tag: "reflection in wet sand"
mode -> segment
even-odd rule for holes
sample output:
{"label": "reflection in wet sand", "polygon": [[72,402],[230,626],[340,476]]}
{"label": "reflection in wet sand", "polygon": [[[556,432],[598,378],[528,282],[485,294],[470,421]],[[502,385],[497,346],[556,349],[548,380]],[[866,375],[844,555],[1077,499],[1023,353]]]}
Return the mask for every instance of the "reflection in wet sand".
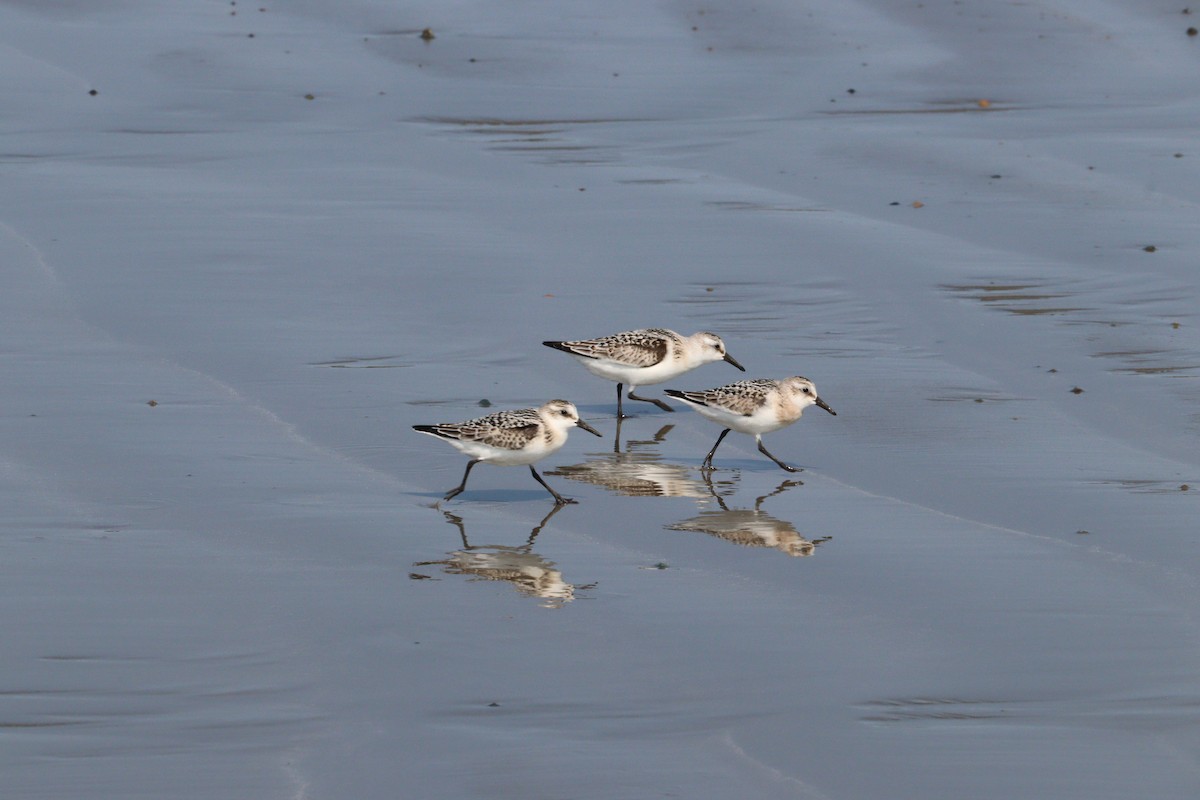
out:
{"label": "reflection in wet sand", "polygon": [[737,200],[726,200],[724,201],[708,201],[707,205],[723,210],[746,211],[803,212],[828,212],[832,210],[824,207],[792,206]]}
{"label": "reflection in wet sand", "polygon": [[1156,348],[1141,348],[1099,352],[1095,353],[1094,357],[1115,359],[1125,365],[1120,367],[1112,367],[1108,371],[1119,374],[1146,375],[1161,375],[1191,378],[1195,377],[1195,373],[1200,370],[1200,363],[1172,363],[1173,359],[1187,358],[1196,359],[1195,353],[1187,356],[1171,350]]}
{"label": "reflection in wet sand", "polygon": [[1094,484],[1106,486],[1114,486],[1135,493],[1168,494],[1174,494],[1191,491],[1193,484],[1173,479],[1164,480],[1146,479],[1100,479],[1089,482]]}
{"label": "reflection in wet sand", "polygon": [[1088,337],[1092,357],[1116,361],[1107,371],[1119,375],[1152,376],[1193,381],[1200,373],[1200,352],[1179,337],[1164,341],[1162,332],[1180,330],[1178,298],[1190,291],[1187,287],[1142,279],[1130,278],[1116,281],[1060,282],[1056,285],[1045,279],[1030,279],[1017,282],[993,281],[958,284],[942,284],[940,288],[957,296],[978,301],[1012,314],[1027,316],[1049,315],[1062,317],[1063,325],[1110,329],[1138,326],[1151,340],[1093,334]]}
{"label": "reflection in wet sand", "polygon": [[410,365],[396,362],[401,357],[393,354],[383,356],[367,356],[355,357],[349,356],[332,360],[319,362],[310,362],[310,366],[337,368],[370,368],[375,369],[404,367]]}
{"label": "reflection in wet sand", "polygon": [[883,116],[906,115],[928,115],[974,113],[993,113],[1007,111],[1022,110],[1022,106],[1006,105],[1001,106],[984,99],[976,100],[944,101],[941,108],[900,108],[845,110],[827,110],[820,113],[831,116]]}
{"label": "reflection in wet sand", "polygon": [[491,545],[470,545],[463,518],[443,509],[446,520],[458,529],[462,542],[462,549],[450,552],[446,559],[417,562],[413,566],[442,566],[446,574],[471,576],[475,580],[508,581],[522,594],[544,599],[543,607],[559,607],[575,598],[576,589],[592,588],[595,584],[577,587],[566,582],[554,563],[533,552],[531,548],[540,531],[563,506],[556,505],[531,532],[526,542],[519,546]]}
{"label": "reflection in wet sand", "polygon": [[449,132],[466,134],[482,138],[490,150],[543,155],[545,163],[574,163],[581,164],[608,163],[618,159],[616,148],[585,140],[579,131],[585,126],[612,124],[635,124],[649,120],[614,118],[551,118],[529,119],[506,118],[422,117],[413,121],[439,126]]}
{"label": "reflection in wet sand", "polygon": [[914,721],[961,721],[1012,718],[1020,703],[1010,700],[974,699],[930,697],[894,698],[874,700],[860,705],[865,713],[860,719],[866,722],[884,723]]}
{"label": "reflection in wet sand", "polygon": [[625,452],[620,451],[620,424],[618,422],[613,454],[593,454],[583,463],[561,467],[545,473],[602,487],[620,495],[652,497],[683,497],[704,498],[710,496],[710,492],[702,481],[692,477],[688,468],[682,465],[661,462],[661,456],[651,449],[661,443],[674,425],[662,426],[650,440],[627,440]]}
{"label": "reflection in wet sand", "polygon": [[796,480],[785,480],[773,491],[756,499],[752,509],[729,508],[724,499],[709,482],[711,497],[715,498],[721,510],[702,512],[698,515],[666,527],[671,530],[703,532],[742,546],[774,548],[794,557],[812,556],[817,545],[831,538],[827,537],[810,540],[801,535],[791,522],[779,519],[760,509],[763,501],[802,483]]}
{"label": "reflection in wet sand", "polygon": [[1048,315],[1060,315],[1089,310],[1081,306],[1045,305],[1045,301],[1054,301],[1075,296],[1072,292],[1060,291],[1046,291],[1047,282],[1028,281],[1021,283],[1000,283],[996,282],[967,284],[945,284],[941,288],[956,295],[978,300],[1013,314],[1025,316]]}

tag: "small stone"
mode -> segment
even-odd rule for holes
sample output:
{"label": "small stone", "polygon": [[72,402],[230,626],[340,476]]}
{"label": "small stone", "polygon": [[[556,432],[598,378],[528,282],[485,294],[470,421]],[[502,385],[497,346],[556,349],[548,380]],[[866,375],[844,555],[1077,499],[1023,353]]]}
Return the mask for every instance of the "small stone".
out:
{"label": "small stone", "polygon": [[1074,394],[1078,395],[1084,393],[1083,389],[1075,385],[1070,391]]}
{"label": "small stone", "polygon": [[1076,533],[1078,535],[1088,535],[1090,532],[1086,530],[1077,530]]}
{"label": "small stone", "polygon": [[1195,37],[1198,33],[1197,28],[1193,27],[1189,27],[1186,32],[1189,37]]}
{"label": "small stone", "polygon": [[149,406],[151,407],[155,407],[159,404],[156,400],[152,399],[147,402],[148,407]]}
{"label": "small stone", "polygon": [[1181,484],[1180,487],[1179,487],[1181,491],[1189,491],[1190,487],[1188,484]]}
{"label": "small stone", "polygon": [[1156,252],[1157,248],[1155,245],[1148,245],[1142,248],[1144,251],[1150,253]]}
{"label": "small stone", "polygon": [[478,407],[488,408],[492,406],[491,401],[485,398],[478,400]]}
{"label": "small stone", "polygon": [[425,41],[429,41],[434,40],[435,36],[431,29],[427,27],[420,32],[420,38]]}
{"label": "small stone", "polygon": [[96,96],[98,95],[98,91],[94,89],[92,89],[87,93],[91,96]]}

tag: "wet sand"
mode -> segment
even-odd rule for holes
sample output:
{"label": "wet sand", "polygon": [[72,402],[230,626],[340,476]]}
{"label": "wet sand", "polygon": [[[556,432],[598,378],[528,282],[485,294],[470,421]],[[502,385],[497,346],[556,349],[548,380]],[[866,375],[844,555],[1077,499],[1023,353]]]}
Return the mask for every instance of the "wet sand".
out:
{"label": "wet sand", "polygon": [[[159,6],[113,0],[99,4],[0,2],[0,172],[0,468],[1,770],[9,797],[834,798],[1182,798],[1200,790],[1198,508],[1200,497],[1200,280],[1197,276],[1196,19],[1181,8],[1066,0],[1036,7],[947,3],[553,4],[402,7],[375,2]],[[615,443],[614,387],[539,343],[646,326],[717,331],[751,377],[809,376],[839,416],[816,411],[764,440],[802,474],[786,475],[736,433],[723,443],[710,481],[697,469],[720,429],[693,413],[634,403]],[[478,466],[464,495],[437,503],[461,476],[465,458],[408,427],[536,404],[565,396],[607,439],[579,433],[539,467],[552,487],[580,502],[557,510],[525,470]],[[716,362],[668,386],[706,389],[744,376]]]}

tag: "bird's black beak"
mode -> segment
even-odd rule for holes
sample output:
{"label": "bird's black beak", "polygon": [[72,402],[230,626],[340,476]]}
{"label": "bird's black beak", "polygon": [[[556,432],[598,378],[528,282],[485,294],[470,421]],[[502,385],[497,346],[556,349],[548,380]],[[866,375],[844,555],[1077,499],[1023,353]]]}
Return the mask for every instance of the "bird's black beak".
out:
{"label": "bird's black beak", "polygon": [[837,415],[837,413],[823,400],[818,397],[815,402],[817,406],[825,410],[832,415]]}
{"label": "bird's black beak", "polygon": [[747,370],[735,359],[730,355],[727,352],[722,359],[727,362],[743,372]]}
{"label": "bird's black beak", "polygon": [[598,437],[602,437],[602,434],[581,419],[576,422],[577,426],[590,433]]}

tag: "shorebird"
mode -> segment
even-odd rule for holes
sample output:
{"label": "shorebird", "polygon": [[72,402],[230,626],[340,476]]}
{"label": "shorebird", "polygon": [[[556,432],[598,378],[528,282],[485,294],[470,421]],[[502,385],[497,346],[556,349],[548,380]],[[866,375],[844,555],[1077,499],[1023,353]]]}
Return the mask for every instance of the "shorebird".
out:
{"label": "shorebird", "polygon": [[797,421],[808,406],[816,405],[835,416],[835,411],[819,397],[813,383],[804,377],[796,376],[780,380],[764,379],[746,380],[707,390],[693,391],[665,390],[666,394],[680,399],[692,406],[701,415],[724,427],[716,442],[702,464],[702,469],[711,470],[713,456],[724,438],[731,430],[754,435],[758,450],[788,472],[797,472],[801,470],[786,464],[767,451],[761,439],[762,434],[780,429]]}
{"label": "shorebird", "polygon": [[555,399],[537,408],[502,411],[463,422],[413,426],[414,430],[445,440],[461,452],[471,456],[460,484],[445,495],[444,499],[449,500],[464,491],[471,469],[481,461],[500,465],[528,465],[533,476],[554,498],[557,505],[576,502],[560,495],[544,481],[532,464],[556,451],[566,443],[569,428],[577,426],[599,437],[600,433],[579,418],[576,407],[568,401]]}
{"label": "shorebird", "polygon": [[567,353],[578,359],[588,371],[600,377],[617,382],[617,419],[623,418],[622,393],[624,385],[628,385],[628,399],[652,403],[666,411],[675,410],[661,400],[637,396],[634,391],[637,387],[656,384],[670,380],[706,363],[723,360],[744,372],[745,368],[728,354],[721,338],[712,332],[699,332],[686,337],[667,329],[651,328],[623,332],[588,340],[566,341],[543,341],[544,345]]}

